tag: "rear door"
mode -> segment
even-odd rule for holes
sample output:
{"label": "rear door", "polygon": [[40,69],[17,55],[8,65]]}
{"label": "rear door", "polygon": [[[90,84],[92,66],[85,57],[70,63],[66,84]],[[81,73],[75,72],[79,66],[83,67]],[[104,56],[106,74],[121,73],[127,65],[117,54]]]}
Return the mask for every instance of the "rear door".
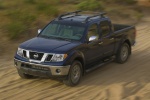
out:
{"label": "rear door", "polygon": [[111,31],[111,23],[107,21],[102,21],[102,23],[101,21],[99,25],[100,31],[100,39],[102,42],[101,41],[102,48],[100,49],[103,49],[103,57],[105,57],[110,56],[114,54],[115,44],[115,40],[113,36],[110,34],[112,34]]}

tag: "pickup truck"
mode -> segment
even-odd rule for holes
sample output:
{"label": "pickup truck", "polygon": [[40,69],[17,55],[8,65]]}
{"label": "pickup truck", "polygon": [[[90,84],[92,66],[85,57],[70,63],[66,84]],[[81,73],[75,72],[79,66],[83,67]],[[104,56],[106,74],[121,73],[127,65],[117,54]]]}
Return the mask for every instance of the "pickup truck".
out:
{"label": "pickup truck", "polygon": [[36,76],[43,77],[53,78],[57,78],[61,79],[64,83],[69,86],[73,86],[77,85],[80,81],[82,76],[86,74],[86,73],[112,61],[116,60],[115,61],[122,64],[126,62],[131,54],[131,48],[135,43],[136,31],[134,26],[123,25],[117,24],[112,24],[110,18],[106,17],[105,12],[96,14],[81,14],[81,11],[73,11],[75,12],[66,13],[61,15],[57,18],[53,20],[41,30],[38,30],[38,35],[34,38],[24,42],[19,46],[14,58],[14,63],[20,77],[23,78],[32,78]]}

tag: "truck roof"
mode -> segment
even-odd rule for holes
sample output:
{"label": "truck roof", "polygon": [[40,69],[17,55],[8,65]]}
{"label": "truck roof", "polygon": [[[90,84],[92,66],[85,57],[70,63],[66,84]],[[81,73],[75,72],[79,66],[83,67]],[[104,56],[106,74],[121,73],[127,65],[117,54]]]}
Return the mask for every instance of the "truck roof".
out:
{"label": "truck roof", "polygon": [[59,20],[64,21],[68,21],[79,22],[86,23],[97,20],[109,20],[109,18],[104,16],[106,13],[104,12],[96,14],[78,14],[83,11],[73,11],[75,12],[71,12],[60,15],[58,18],[56,18],[57,21],[61,21]]}

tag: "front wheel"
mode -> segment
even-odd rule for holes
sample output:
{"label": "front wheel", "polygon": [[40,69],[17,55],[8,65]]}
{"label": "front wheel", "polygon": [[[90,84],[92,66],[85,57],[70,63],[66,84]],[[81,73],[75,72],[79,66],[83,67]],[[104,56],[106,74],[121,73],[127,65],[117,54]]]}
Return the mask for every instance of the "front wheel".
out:
{"label": "front wheel", "polygon": [[118,50],[116,57],[116,61],[119,63],[121,63],[121,64],[126,62],[129,56],[130,48],[128,44],[126,43],[125,43],[119,48],[119,52]]}
{"label": "front wheel", "polygon": [[65,80],[63,80],[64,84],[66,84],[68,86],[74,86],[78,84],[79,83],[82,76],[82,64],[78,61],[74,61],[70,68],[68,76],[69,77]]}

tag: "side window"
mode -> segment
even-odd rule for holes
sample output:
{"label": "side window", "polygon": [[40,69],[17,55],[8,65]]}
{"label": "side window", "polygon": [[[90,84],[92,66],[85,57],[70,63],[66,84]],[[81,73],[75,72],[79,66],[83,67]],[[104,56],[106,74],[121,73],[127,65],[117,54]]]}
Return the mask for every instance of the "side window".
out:
{"label": "side window", "polygon": [[110,32],[110,27],[108,22],[102,22],[100,25],[101,32],[101,36],[104,37],[106,37]]}
{"label": "side window", "polygon": [[98,31],[98,25],[96,24],[94,24],[89,27],[87,37],[89,41],[90,36],[91,37],[92,36],[96,36],[96,39],[94,40],[98,40],[99,36]]}

